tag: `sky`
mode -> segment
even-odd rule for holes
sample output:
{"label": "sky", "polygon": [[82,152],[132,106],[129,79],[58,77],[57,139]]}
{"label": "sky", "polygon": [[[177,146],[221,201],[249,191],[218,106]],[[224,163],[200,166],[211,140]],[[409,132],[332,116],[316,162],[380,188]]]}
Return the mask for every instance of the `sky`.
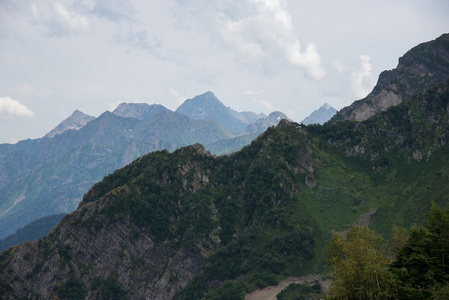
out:
{"label": "sky", "polygon": [[345,0],[341,1],[325,0],[310,1],[294,0],[42,0],[0,0],[0,143],[13,143],[25,139],[42,137],[77,110],[96,117],[108,110],[112,111],[121,102],[157,103],[174,110],[187,99],[211,90],[226,106],[235,110],[269,114],[273,111],[281,111],[294,121],[300,121],[326,102],[338,110],[367,95],[375,85],[380,72],[395,68],[399,57],[418,44],[432,40],[449,31],[449,0]]}

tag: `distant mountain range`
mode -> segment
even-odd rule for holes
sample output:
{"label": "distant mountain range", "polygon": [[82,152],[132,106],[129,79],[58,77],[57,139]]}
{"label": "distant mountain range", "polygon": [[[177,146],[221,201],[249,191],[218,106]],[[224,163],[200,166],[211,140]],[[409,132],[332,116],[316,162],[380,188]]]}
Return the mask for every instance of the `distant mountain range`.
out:
{"label": "distant mountain range", "polygon": [[[418,93],[383,111],[379,111],[364,121],[348,120],[307,125],[281,120],[276,127],[270,127],[243,149],[227,156],[213,156],[199,143],[172,151],[155,151],[140,157],[91,186],[76,210],[65,216],[49,235],[35,242],[25,243],[2,252],[0,256],[0,299],[50,298],[69,299],[243,299],[246,292],[276,284],[281,279],[311,274],[329,279],[328,267],[325,263],[328,246],[334,232],[343,232],[355,224],[370,227],[386,237],[386,241],[368,233],[356,250],[369,258],[376,256],[368,243],[389,245],[388,237],[394,235],[395,229],[424,224],[426,214],[436,204],[444,208],[428,220],[427,226],[415,228],[400,252],[404,260],[413,261],[414,267],[407,263],[392,276],[393,297],[411,299],[428,297],[421,293],[422,289],[435,290],[434,296],[444,295],[449,281],[447,257],[447,210],[449,200],[449,71],[443,81],[434,83],[435,77],[423,75],[412,88]],[[30,177],[23,176],[23,186],[53,188],[61,185],[74,194],[75,188],[68,183],[80,182],[78,177],[90,180],[92,170],[126,162],[132,155],[154,146],[149,140],[173,146],[188,142],[191,136],[219,143],[226,139],[236,144],[266,123],[261,119],[250,124],[236,136],[210,117],[194,119],[176,112],[164,111],[145,120],[106,113],[77,130],[67,130],[50,139],[30,141],[44,159],[38,160]],[[411,65],[420,65],[434,75],[449,59],[449,42],[441,51],[443,37],[411,50]],[[393,71],[387,86],[414,81],[415,75]],[[424,287],[420,282],[397,287],[397,279],[410,278],[410,274],[432,284]],[[27,192],[36,189],[18,190],[10,212],[27,200]],[[16,173],[32,163],[37,154],[29,154],[16,169]],[[34,212],[57,196],[56,192],[34,205]],[[441,54],[423,63],[422,51]],[[16,157],[28,152],[27,142],[22,142]],[[376,102],[353,106],[357,115],[365,104],[371,109]],[[277,121],[284,115],[276,112],[267,117]],[[333,249],[337,253],[343,242],[337,239]],[[57,147],[69,150],[61,155],[54,151]],[[376,287],[383,291],[385,281],[379,280]],[[351,270],[357,271],[366,267],[353,264]],[[1,151],[12,153],[13,148],[2,146]],[[401,244],[397,234],[391,244]],[[413,244],[413,234],[422,237]],[[53,164],[45,164],[52,159],[60,159]],[[166,133],[173,136],[162,140]]]}
{"label": "distant mountain range", "polygon": [[156,104],[150,105],[146,103],[122,103],[112,112],[116,115],[122,117],[128,117],[135,118],[139,120],[145,120],[157,115],[161,113],[171,111],[162,105]]}
{"label": "distant mountain range", "polygon": [[159,104],[133,103],[122,103],[112,113],[108,111],[96,118],[85,114],[77,110],[42,138],[33,140],[25,140],[13,145],[0,144],[0,240],[31,222],[53,214],[67,213],[76,208],[83,194],[87,192],[90,186],[118,168],[124,166],[143,154],[153,151],[165,149],[172,151],[180,147],[196,143],[204,144],[214,154],[230,153],[239,150],[267,128],[274,125],[287,116],[277,111],[267,116],[250,112],[237,112],[223,105],[211,91],[188,100],[174,112]]}
{"label": "distant mountain range", "polygon": [[192,99],[188,99],[180,106],[175,111],[194,119],[205,119],[210,118],[215,120],[225,128],[232,132],[242,132],[249,124],[266,117],[264,114],[259,114],[248,112],[240,113],[231,109],[231,108],[224,106],[213,93],[209,91],[204,94],[197,96]]}
{"label": "distant mountain range", "polygon": [[71,116],[62,122],[56,127],[45,135],[44,137],[51,138],[52,138],[56,135],[61,133],[67,130],[78,130],[84,126],[90,121],[91,121],[96,118],[95,117],[88,115],[85,114],[78,110],[75,110]]}
{"label": "distant mountain range", "polygon": [[318,124],[322,125],[323,124],[332,118],[337,112],[337,110],[333,108],[333,107],[326,103],[326,104],[322,105],[318,110],[316,110],[302,121],[300,123],[307,125],[312,124]]}
{"label": "distant mountain range", "polygon": [[20,244],[27,241],[35,241],[37,236],[42,236],[42,233],[48,234],[55,226],[66,214],[61,212],[60,214],[52,215],[41,218],[26,225],[4,239],[0,240],[0,252],[7,248]]}

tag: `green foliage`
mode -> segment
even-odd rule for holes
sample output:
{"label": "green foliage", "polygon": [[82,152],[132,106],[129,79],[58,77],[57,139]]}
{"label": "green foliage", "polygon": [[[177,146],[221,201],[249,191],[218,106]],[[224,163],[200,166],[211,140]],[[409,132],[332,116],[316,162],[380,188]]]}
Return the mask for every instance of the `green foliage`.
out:
{"label": "green foliage", "polygon": [[71,249],[70,245],[66,245],[62,246],[63,245],[58,244],[57,247],[58,252],[61,258],[66,261],[70,261],[72,259],[72,255],[70,251]]}
{"label": "green foliage", "polygon": [[397,106],[391,107],[388,111],[377,114],[364,122],[350,122],[346,121],[335,124],[327,123],[323,126],[308,126],[310,131],[320,138],[322,145],[338,147],[341,151],[354,154],[353,146],[363,147],[364,151],[356,155],[369,159],[376,168],[385,169],[391,165],[388,152],[398,154],[410,160],[418,150],[422,157],[441,145],[442,139],[442,134],[448,130],[446,107],[449,101],[449,91],[446,82],[423,93],[415,95],[411,100],[404,102]]}
{"label": "green foliage", "polygon": [[388,269],[388,260],[385,245],[381,236],[366,227],[353,226],[347,233],[346,238],[338,234],[334,234],[332,241],[328,248],[328,261],[331,267],[334,277],[329,293],[330,299],[385,299],[393,297],[395,292],[393,279]]}
{"label": "green foliage", "polygon": [[126,292],[121,287],[117,279],[117,274],[113,274],[105,280],[99,278],[95,278],[92,282],[90,289],[94,291],[96,290],[100,292],[97,295],[98,299],[119,300],[123,300],[127,299],[126,296]]}
{"label": "green foliage", "polygon": [[251,268],[250,262],[244,264],[244,259],[251,257],[255,250],[247,246],[245,246],[242,240],[237,241],[233,240],[225,246],[220,248],[208,259],[209,263],[206,267],[207,272],[212,278],[225,279],[233,279],[244,273]]}
{"label": "green foliage", "polygon": [[3,272],[7,267],[12,257],[12,255],[15,250],[13,247],[1,252],[0,253],[0,272]]}
{"label": "green foliage", "polygon": [[[426,215],[427,225],[412,226],[409,231],[401,230],[396,228],[389,245],[383,242],[381,236],[366,227],[355,226],[348,231],[346,237],[336,233],[327,249],[328,253],[328,262],[334,275],[334,279],[329,294],[330,299],[385,299],[389,298],[402,299],[446,299],[449,291],[449,266],[447,262],[449,237],[449,209],[440,207],[433,203],[430,213]],[[393,257],[394,261],[390,264],[388,257]]]}
{"label": "green foliage", "polygon": [[88,291],[84,283],[84,282],[72,275],[67,282],[57,284],[53,289],[57,294],[60,299],[83,299],[87,296],[88,292]]}
{"label": "green foliage", "polygon": [[272,241],[268,247],[272,250],[274,254],[280,257],[286,257],[298,259],[299,256],[305,261],[306,261],[314,257],[314,239],[310,232],[297,230],[292,230],[283,236],[279,236]]}
{"label": "green foliage", "polygon": [[[404,151],[406,157],[411,153],[408,149],[417,145],[417,139],[438,140],[427,134],[436,129],[425,121],[426,110],[412,102],[393,108],[394,113],[384,114],[362,123],[343,122],[336,125],[299,127],[294,125],[286,125],[270,129],[239,152],[227,157],[212,158],[198,153],[190,147],[172,153],[155,151],[115,173],[93,188],[83,201],[92,201],[104,197],[110,203],[105,210],[112,220],[123,220],[129,216],[137,226],[149,231],[157,241],[176,241],[194,249],[199,244],[211,252],[205,267],[206,277],[229,281],[243,275],[248,277],[247,284],[252,288],[270,281],[256,279],[257,274],[289,275],[320,268],[324,260],[323,248],[329,237],[320,233],[342,228],[356,221],[361,215],[374,207],[378,208],[372,222],[382,233],[390,235],[392,224],[407,225],[421,220],[421,213],[428,208],[417,190],[435,193],[431,188],[436,177],[442,190],[447,184],[445,165],[440,163],[444,150],[425,164],[407,164],[405,158],[396,154]],[[300,165],[304,169],[313,168],[318,187],[312,191],[304,186],[305,175],[291,167]],[[345,148],[364,145],[365,155],[346,157]],[[443,107],[445,103],[438,94],[428,97],[428,104]],[[396,145],[394,133],[401,132],[404,136],[404,141]],[[310,166],[303,165],[306,154],[311,153]],[[446,196],[442,191],[438,203],[444,203]],[[212,237],[220,239],[218,245]],[[205,183],[201,177],[208,177]]]}
{"label": "green foliage", "polygon": [[322,298],[321,284],[316,283],[311,286],[304,284],[299,284],[293,283],[289,285],[278,294],[276,296],[277,300],[298,300],[309,299]]}
{"label": "green foliage", "polygon": [[1,297],[5,296],[6,298],[7,291],[8,293],[11,289],[10,285],[2,280],[0,280],[0,297]]}
{"label": "green foliage", "polygon": [[403,248],[406,246],[408,241],[409,235],[408,231],[403,228],[399,228],[395,227],[394,226],[392,236],[390,240],[390,242],[389,249],[391,258],[395,258],[396,254]]}
{"label": "green foliage", "polygon": [[439,288],[449,281],[449,266],[447,258],[449,255],[448,243],[449,245],[449,208],[442,209],[435,204],[432,204],[431,212],[427,216],[428,225],[422,226],[414,226],[409,231],[409,239],[405,247],[398,252],[396,259],[392,264],[391,272],[395,275],[401,300],[402,299],[426,299],[430,298],[434,289]]}
{"label": "green foliage", "polygon": [[[313,239],[311,235],[302,235],[295,231],[285,234],[275,234],[267,240],[263,247],[255,242],[260,242],[260,237],[252,235],[250,230],[238,240],[233,240],[225,246],[220,248],[209,258],[206,267],[207,274],[213,278],[226,279],[233,279],[250,271],[257,270],[263,274],[270,273],[274,275],[285,271],[286,267],[290,268],[297,263],[302,263],[313,256]],[[254,280],[263,282],[257,285],[262,285],[266,282],[272,282],[276,280],[276,276],[271,276],[269,280],[266,275],[263,280],[259,275],[260,278]],[[268,237],[269,235],[261,233],[261,236]],[[251,275],[249,281],[253,281]]]}
{"label": "green foliage", "polygon": [[202,276],[197,275],[191,280],[189,282],[185,288],[179,293],[175,295],[174,300],[180,300],[178,299],[189,300],[194,300],[201,299],[207,290],[206,279]]}
{"label": "green foliage", "polygon": [[276,285],[278,284],[278,280],[276,276],[276,275],[271,272],[264,271],[262,272],[255,272],[250,275],[248,279],[248,286],[250,290],[252,290],[256,288],[260,289],[261,288],[272,285]]}
{"label": "green foliage", "polygon": [[[94,186],[84,199],[85,203],[99,198],[108,202],[102,213],[107,215],[110,221],[124,220],[129,217],[136,226],[149,231],[156,241],[179,241],[193,249],[200,243],[205,248],[214,247],[213,235],[220,239],[220,248],[211,255],[206,269],[211,278],[234,279],[253,270],[258,269],[278,274],[291,266],[297,268],[314,255],[314,241],[317,231],[317,224],[304,207],[297,206],[297,195],[291,193],[290,188],[298,179],[282,158],[283,152],[290,163],[295,163],[296,153],[303,150],[291,146],[287,151],[278,146],[260,157],[254,157],[254,150],[265,145],[256,140],[253,147],[228,157],[216,158],[200,154],[192,148],[183,148],[172,153],[156,152],[148,155],[107,177],[100,183]],[[288,143],[300,144],[300,141],[291,137],[293,128],[286,127],[281,135],[271,129],[265,134],[273,136],[273,145]],[[280,157],[280,161],[266,159],[272,155]],[[296,212],[293,218],[289,216],[291,210]],[[214,169],[219,171],[208,175]],[[203,177],[208,177],[207,181],[203,181]]]}
{"label": "green foliage", "polygon": [[235,300],[244,299],[246,293],[246,289],[244,284],[240,282],[226,281],[224,285],[208,292],[200,299],[205,300]]}
{"label": "green foliage", "polygon": [[439,288],[435,288],[432,292],[432,300],[445,300],[449,299],[449,283],[446,283],[446,284]]}
{"label": "green foliage", "polygon": [[[389,238],[392,226],[407,226],[411,223],[420,223],[430,205],[429,198],[442,205],[449,202],[449,144],[442,144],[439,135],[447,130],[445,113],[434,117],[444,120],[437,125],[425,120],[431,110],[412,100],[386,113],[376,116],[366,122],[343,122],[335,125],[311,126],[283,123],[276,128],[271,128],[239,152],[218,158],[206,155],[195,146],[183,148],[171,153],[163,151],[148,154],[106,177],[86,194],[80,206],[81,212],[67,217],[65,221],[75,226],[90,226],[93,232],[104,230],[116,222],[122,222],[130,231],[130,239],[134,241],[147,233],[157,242],[177,251],[182,246],[204,257],[202,276],[196,278],[178,295],[179,299],[213,298],[222,295],[236,295],[243,291],[274,284],[278,279],[322,271],[325,258],[325,246],[331,239],[330,230],[342,231],[359,219],[361,215],[371,211],[371,226]],[[355,297],[387,297],[395,295],[392,273],[388,272],[388,260],[393,258],[397,250],[405,246],[404,232],[394,233],[389,249],[380,237],[361,226],[351,229],[346,240],[336,234],[329,249],[335,274],[343,279],[336,280],[332,293],[337,298],[348,290]],[[445,214],[433,213],[434,218],[426,228],[411,232],[419,246],[433,247],[430,253],[440,260],[430,259],[417,252],[413,261],[407,262],[407,273],[402,277],[402,266],[395,274],[397,280],[410,276],[413,264],[422,269],[433,264],[432,274],[417,274],[426,280],[441,275],[441,261],[447,261],[446,230],[444,226]],[[106,298],[112,294],[125,295],[115,278],[99,279],[90,287]],[[52,241],[41,245],[47,255],[56,251],[66,260],[72,260],[69,250]],[[439,92],[426,96],[427,102],[440,110],[448,105]],[[425,154],[421,161],[410,158],[414,146]],[[316,180],[317,186],[312,188],[305,186],[306,178]],[[208,286],[215,286],[221,282],[227,282],[225,286],[208,292]],[[432,290],[440,288],[441,282],[428,281]],[[131,263],[141,266],[144,261],[131,256]],[[169,281],[176,285],[176,275],[172,274]],[[87,217],[87,211],[91,207],[98,207]],[[441,237],[431,242],[432,235]],[[398,132],[404,139],[396,140]],[[404,283],[403,289],[407,292],[408,286]]]}

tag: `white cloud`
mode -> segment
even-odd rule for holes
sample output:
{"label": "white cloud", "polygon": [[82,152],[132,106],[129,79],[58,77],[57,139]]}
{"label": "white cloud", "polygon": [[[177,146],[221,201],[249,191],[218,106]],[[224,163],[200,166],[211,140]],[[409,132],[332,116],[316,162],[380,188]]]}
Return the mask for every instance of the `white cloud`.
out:
{"label": "white cloud", "polygon": [[175,8],[180,28],[184,28],[192,23],[197,24],[200,30],[208,32],[211,40],[232,52],[235,60],[242,65],[251,68],[260,68],[268,75],[272,75],[280,70],[285,62],[300,68],[310,79],[321,79],[325,76],[325,72],[321,65],[321,59],[314,44],[308,44],[304,52],[296,35],[292,22],[292,17],[288,10],[285,0],[233,0],[213,1],[199,0],[193,1],[177,0]]}
{"label": "white cloud", "polygon": [[361,65],[358,70],[352,72],[351,79],[352,88],[355,96],[359,98],[363,98],[370,92],[373,87],[372,78],[372,68],[369,55],[360,55],[359,60],[361,61]]}
{"label": "white cloud", "polygon": [[322,79],[326,74],[325,70],[321,66],[321,60],[320,56],[316,50],[316,45],[312,43],[307,45],[306,51],[302,54],[301,51],[300,46],[298,41],[296,41],[287,47],[287,52],[286,56],[289,61],[293,64],[303,69],[306,74],[310,77],[314,79]]}
{"label": "white cloud", "polygon": [[17,1],[16,10],[26,16],[30,23],[42,29],[45,36],[52,37],[57,37],[75,33],[84,32],[89,30],[91,25],[91,20],[89,17],[91,13],[87,7],[77,1],[71,4],[65,4],[55,1],[36,1],[30,4],[26,1]]}
{"label": "white cloud", "polygon": [[34,116],[34,113],[29,109],[18,101],[10,98],[11,97],[5,96],[7,97],[0,97],[0,116],[8,116],[6,117],[15,116],[19,116],[30,117]]}
{"label": "white cloud", "polygon": [[82,15],[72,10],[69,11],[62,3],[56,2],[54,5],[54,9],[56,13],[55,17],[60,23],[60,25],[71,31],[78,31],[76,30],[84,31],[88,31],[90,23],[88,17]]}

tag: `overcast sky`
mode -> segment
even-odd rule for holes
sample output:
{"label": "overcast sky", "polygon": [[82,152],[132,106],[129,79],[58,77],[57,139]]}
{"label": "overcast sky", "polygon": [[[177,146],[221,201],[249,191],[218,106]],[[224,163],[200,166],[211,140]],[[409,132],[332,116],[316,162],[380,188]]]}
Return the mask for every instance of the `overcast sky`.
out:
{"label": "overcast sky", "polygon": [[411,48],[449,32],[449,0],[350,0],[346,1],[256,0],[64,0],[57,1],[0,0],[0,143],[13,143],[23,139],[41,137],[78,109],[87,114],[97,116],[107,110],[113,110],[120,102],[135,102],[158,103],[174,110],[186,99],[211,90],[226,105],[235,110],[269,113],[276,110],[282,111],[294,120],[299,121],[326,102],[338,110],[365,96],[374,86],[381,71],[395,68],[399,57]]}

